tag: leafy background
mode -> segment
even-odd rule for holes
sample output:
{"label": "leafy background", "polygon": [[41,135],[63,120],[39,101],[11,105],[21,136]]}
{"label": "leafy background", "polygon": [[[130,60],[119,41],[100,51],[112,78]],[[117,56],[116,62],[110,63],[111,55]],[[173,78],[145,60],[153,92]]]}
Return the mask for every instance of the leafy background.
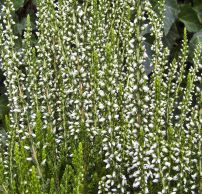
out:
{"label": "leafy background", "polygon": [[[184,27],[186,27],[189,44],[189,49],[187,65],[185,75],[193,64],[194,49],[196,48],[197,40],[197,35],[202,43],[202,0],[166,0],[164,7],[165,10],[164,15],[164,31],[163,41],[164,47],[168,47],[170,51],[170,55],[168,61],[171,62],[175,57],[178,62],[181,54],[180,50],[182,46],[183,34]],[[33,47],[37,45],[37,34],[36,36],[37,29],[36,24],[37,16],[36,18],[37,8],[37,0],[10,0],[13,2],[15,10],[12,14],[13,19],[16,23],[13,27],[13,32],[18,38],[15,43],[15,47],[16,51],[20,51],[25,46],[21,43],[24,36],[24,31],[26,27],[27,23],[27,17],[28,13],[30,16],[32,31],[32,37],[31,42]],[[1,69],[2,61],[0,61],[0,133],[5,135],[4,123],[4,119],[5,115],[9,113],[9,107],[7,107],[7,98],[5,94],[6,90],[3,82],[5,78]],[[151,50],[151,46],[155,38],[150,35],[150,30],[151,26],[149,24],[147,28],[141,33],[146,39],[144,43],[148,56],[144,64],[147,76],[153,75],[152,74],[153,67],[150,67],[150,64],[152,57],[153,52]],[[158,13],[158,0],[150,0],[154,10]],[[134,21],[135,11],[131,11],[131,21]],[[4,4],[5,0],[0,0],[0,8]],[[4,14],[1,10],[1,18],[3,18]],[[83,3],[83,1],[79,0],[78,3]],[[146,20],[146,24],[150,21]],[[3,25],[2,19],[0,21]],[[200,64],[202,59],[200,58]],[[1,53],[0,58],[1,60]]]}

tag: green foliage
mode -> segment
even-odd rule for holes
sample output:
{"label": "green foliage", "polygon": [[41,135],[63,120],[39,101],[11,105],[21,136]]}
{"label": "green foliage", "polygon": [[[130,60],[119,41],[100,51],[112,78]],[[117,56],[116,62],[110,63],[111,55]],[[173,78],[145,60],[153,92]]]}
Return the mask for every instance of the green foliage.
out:
{"label": "green foliage", "polygon": [[[8,100],[8,107],[3,91],[0,98],[0,114],[3,120],[5,130],[0,127],[0,191],[6,193],[68,193],[72,194],[117,193],[183,193],[202,192],[201,144],[202,100],[202,86],[200,58],[200,12],[200,1],[194,1],[192,6],[185,1],[183,5],[173,0],[117,1],[100,0],[82,1],[70,0],[55,2],[51,0],[44,1],[40,0],[33,1],[38,7],[37,15],[30,8],[25,11],[25,17],[20,18],[16,11],[21,5],[26,10],[28,2],[17,1],[18,3],[7,0],[2,10],[0,28],[2,32],[0,43],[2,71],[5,77],[5,89]],[[186,16],[184,11],[194,14],[193,20]],[[186,67],[189,59],[192,63],[190,67]],[[33,31],[37,29],[37,41]],[[177,49],[172,48],[175,42]],[[7,114],[10,107],[9,117]],[[175,40],[180,37],[180,41]]]}

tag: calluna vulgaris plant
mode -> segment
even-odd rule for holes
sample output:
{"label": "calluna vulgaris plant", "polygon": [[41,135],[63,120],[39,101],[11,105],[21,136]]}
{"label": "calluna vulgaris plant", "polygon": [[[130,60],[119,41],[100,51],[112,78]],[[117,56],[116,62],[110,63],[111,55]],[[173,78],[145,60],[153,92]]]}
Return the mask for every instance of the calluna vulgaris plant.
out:
{"label": "calluna vulgaris plant", "polygon": [[[4,72],[10,111],[9,116],[6,120],[7,139],[6,148],[1,147],[0,176],[0,187],[2,193],[52,193],[92,194],[97,193],[180,193],[202,193],[201,147],[202,95],[200,87],[196,87],[196,81],[201,84],[201,77],[197,73],[201,66],[198,61],[200,50],[200,43],[196,48],[193,66],[186,77],[184,73],[187,59],[187,38],[185,29],[181,59],[178,63],[175,59],[170,65],[166,60],[169,53],[168,49],[164,48],[161,39],[163,35],[163,12],[164,0],[159,1],[159,16],[154,12],[148,0],[142,1],[118,0],[114,1],[104,0],[87,0],[80,4],[75,0],[59,0],[58,4],[51,0],[38,0],[37,26],[38,30],[38,45],[32,49],[30,45],[31,30],[29,14],[23,42],[27,47],[17,53],[14,48],[14,42],[17,37],[13,35],[11,28],[14,23],[11,16],[14,9],[10,0],[6,0],[1,12],[5,12],[2,20],[7,29],[2,32],[0,41]],[[144,39],[140,33],[148,26],[142,22],[147,18],[150,20],[152,34],[156,38],[152,47],[154,53],[152,63],[154,70],[149,81],[144,71],[143,62],[147,56],[143,43]],[[134,21],[130,22],[130,10],[136,10],[136,16]],[[192,105],[194,92],[197,99],[197,105]],[[184,79],[188,80],[186,86],[181,84]],[[180,92],[184,93],[181,101],[179,96]]]}

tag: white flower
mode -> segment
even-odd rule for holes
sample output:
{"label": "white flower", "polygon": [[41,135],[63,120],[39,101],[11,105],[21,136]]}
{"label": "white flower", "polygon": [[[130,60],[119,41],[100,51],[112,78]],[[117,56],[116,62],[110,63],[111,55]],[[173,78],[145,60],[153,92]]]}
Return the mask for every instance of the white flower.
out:
{"label": "white flower", "polygon": [[78,14],[80,17],[84,14],[83,10],[80,10]]}
{"label": "white flower", "polygon": [[152,128],[153,128],[153,124],[149,124],[149,127]]}
{"label": "white flower", "polygon": [[170,181],[174,179],[171,177],[166,178]]}
{"label": "white flower", "polygon": [[100,96],[104,96],[104,93],[101,89],[99,92]]}
{"label": "white flower", "polygon": [[112,105],[115,107],[113,108],[118,108],[118,105],[116,104]]}
{"label": "white flower", "polygon": [[133,187],[138,187],[140,184],[140,182],[135,182],[137,183],[133,183]]}
{"label": "white flower", "polygon": [[42,165],[44,165],[46,161],[46,159],[44,159],[42,163]]}
{"label": "white flower", "polygon": [[110,164],[107,164],[106,167],[107,170],[110,166]]}
{"label": "white flower", "polygon": [[172,165],[168,162],[165,162],[165,165],[169,167]]}
{"label": "white flower", "polygon": [[23,147],[27,150],[31,149],[27,146],[25,146]]}
{"label": "white flower", "polygon": [[191,175],[194,180],[197,176],[197,173],[193,174],[195,175]]}
{"label": "white flower", "polygon": [[150,91],[148,90],[150,89],[146,86],[143,86],[143,90],[146,92]]}
{"label": "white flower", "polygon": [[103,142],[107,142],[107,140],[109,139],[105,138],[104,137]]}
{"label": "white flower", "polygon": [[179,166],[177,166],[175,167],[172,168],[176,171],[179,171],[179,169],[180,171]]}
{"label": "white flower", "polygon": [[102,122],[106,121],[104,120],[106,119],[102,117],[99,121]]}
{"label": "white flower", "polygon": [[158,183],[158,179],[154,179],[153,181],[154,183]]}
{"label": "white flower", "polygon": [[103,149],[104,150],[108,150],[108,147],[105,146]]}
{"label": "white flower", "polygon": [[191,189],[195,189],[196,187],[194,184],[191,188]]}
{"label": "white flower", "polygon": [[144,60],[140,59],[138,62],[141,64],[141,62],[142,64]]}
{"label": "white flower", "polygon": [[26,158],[27,161],[31,161],[33,159],[31,158]]}
{"label": "white flower", "polygon": [[100,102],[99,107],[100,109],[104,109],[104,105],[101,103]]}
{"label": "white flower", "polygon": [[33,133],[32,134],[32,135],[35,139],[36,135]]}

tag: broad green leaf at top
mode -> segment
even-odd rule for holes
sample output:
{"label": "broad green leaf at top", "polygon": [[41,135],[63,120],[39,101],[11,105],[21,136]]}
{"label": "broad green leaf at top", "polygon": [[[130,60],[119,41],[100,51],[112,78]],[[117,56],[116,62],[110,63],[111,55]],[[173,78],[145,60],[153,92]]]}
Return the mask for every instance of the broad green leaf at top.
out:
{"label": "broad green leaf at top", "polygon": [[[164,6],[165,11],[164,12],[163,14],[164,16],[165,17],[163,22],[164,22],[164,34],[166,37],[172,25],[175,21],[175,18],[176,20],[178,14],[180,11],[179,7],[176,1],[177,0],[166,0]],[[158,6],[158,0],[152,0],[150,1],[151,3],[153,8],[156,13],[159,13]]]}
{"label": "broad green leaf at top", "polygon": [[194,4],[193,8],[197,13],[199,19],[201,23],[202,21],[202,1],[200,0],[196,0]]}
{"label": "broad green leaf at top", "polygon": [[199,20],[197,14],[197,13],[191,6],[191,4],[183,4],[185,5],[180,5],[180,9],[181,11],[178,16],[179,20],[183,23],[184,23],[184,24],[186,28],[189,32],[198,32],[201,28],[202,30],[202,25]]}
{"label": "broad green leaf at top", "polygon": [[32,2],[36,7],[38,5],[38,1],[36,0],[32,0]]}
{"label": "broad green leaf at top", "polygon": [[175,43],[175,40],[180,37],[175,23],[174,22],[170,29],[166,37],[165,35],[162,39],[164,47],[168,47],[169,50],[170,48],[170,51],[173,47]]}
{"label": "broad green leaf at top", "polygon": [[175,21],[175,20],[178,15],[178,14],[180,11],[179,7],[176,1],[177,0],[167,0],[165,1],[164,10],[165,8],[164,17],[165,17],[164,20],[164,35],[167,36],[169,31],[171,28],[171,27]]}
{"label": "broad green leaf at top", "polygon": [[[193,63],[194,56],[194,52],[198,43],[197,38],[198,36],[199,38],[200,43],[202,46],[202,30],[200,30],[200,31],[194,34],[189,43],[189,49],[188,58],[189,62]],[[202,61],[201,56],[200,54],[199,60],[200,64]]]}
{"label": "broad green leaf at top", "polygon": [[14,7],[16,11],[21,7],[23,7],[24,1],[25,0],[12,0]]}
{"label": "broad green leaf at top", "polygon": [[4,0],[0,0],[0,6],[1,8],[4,3]]}

